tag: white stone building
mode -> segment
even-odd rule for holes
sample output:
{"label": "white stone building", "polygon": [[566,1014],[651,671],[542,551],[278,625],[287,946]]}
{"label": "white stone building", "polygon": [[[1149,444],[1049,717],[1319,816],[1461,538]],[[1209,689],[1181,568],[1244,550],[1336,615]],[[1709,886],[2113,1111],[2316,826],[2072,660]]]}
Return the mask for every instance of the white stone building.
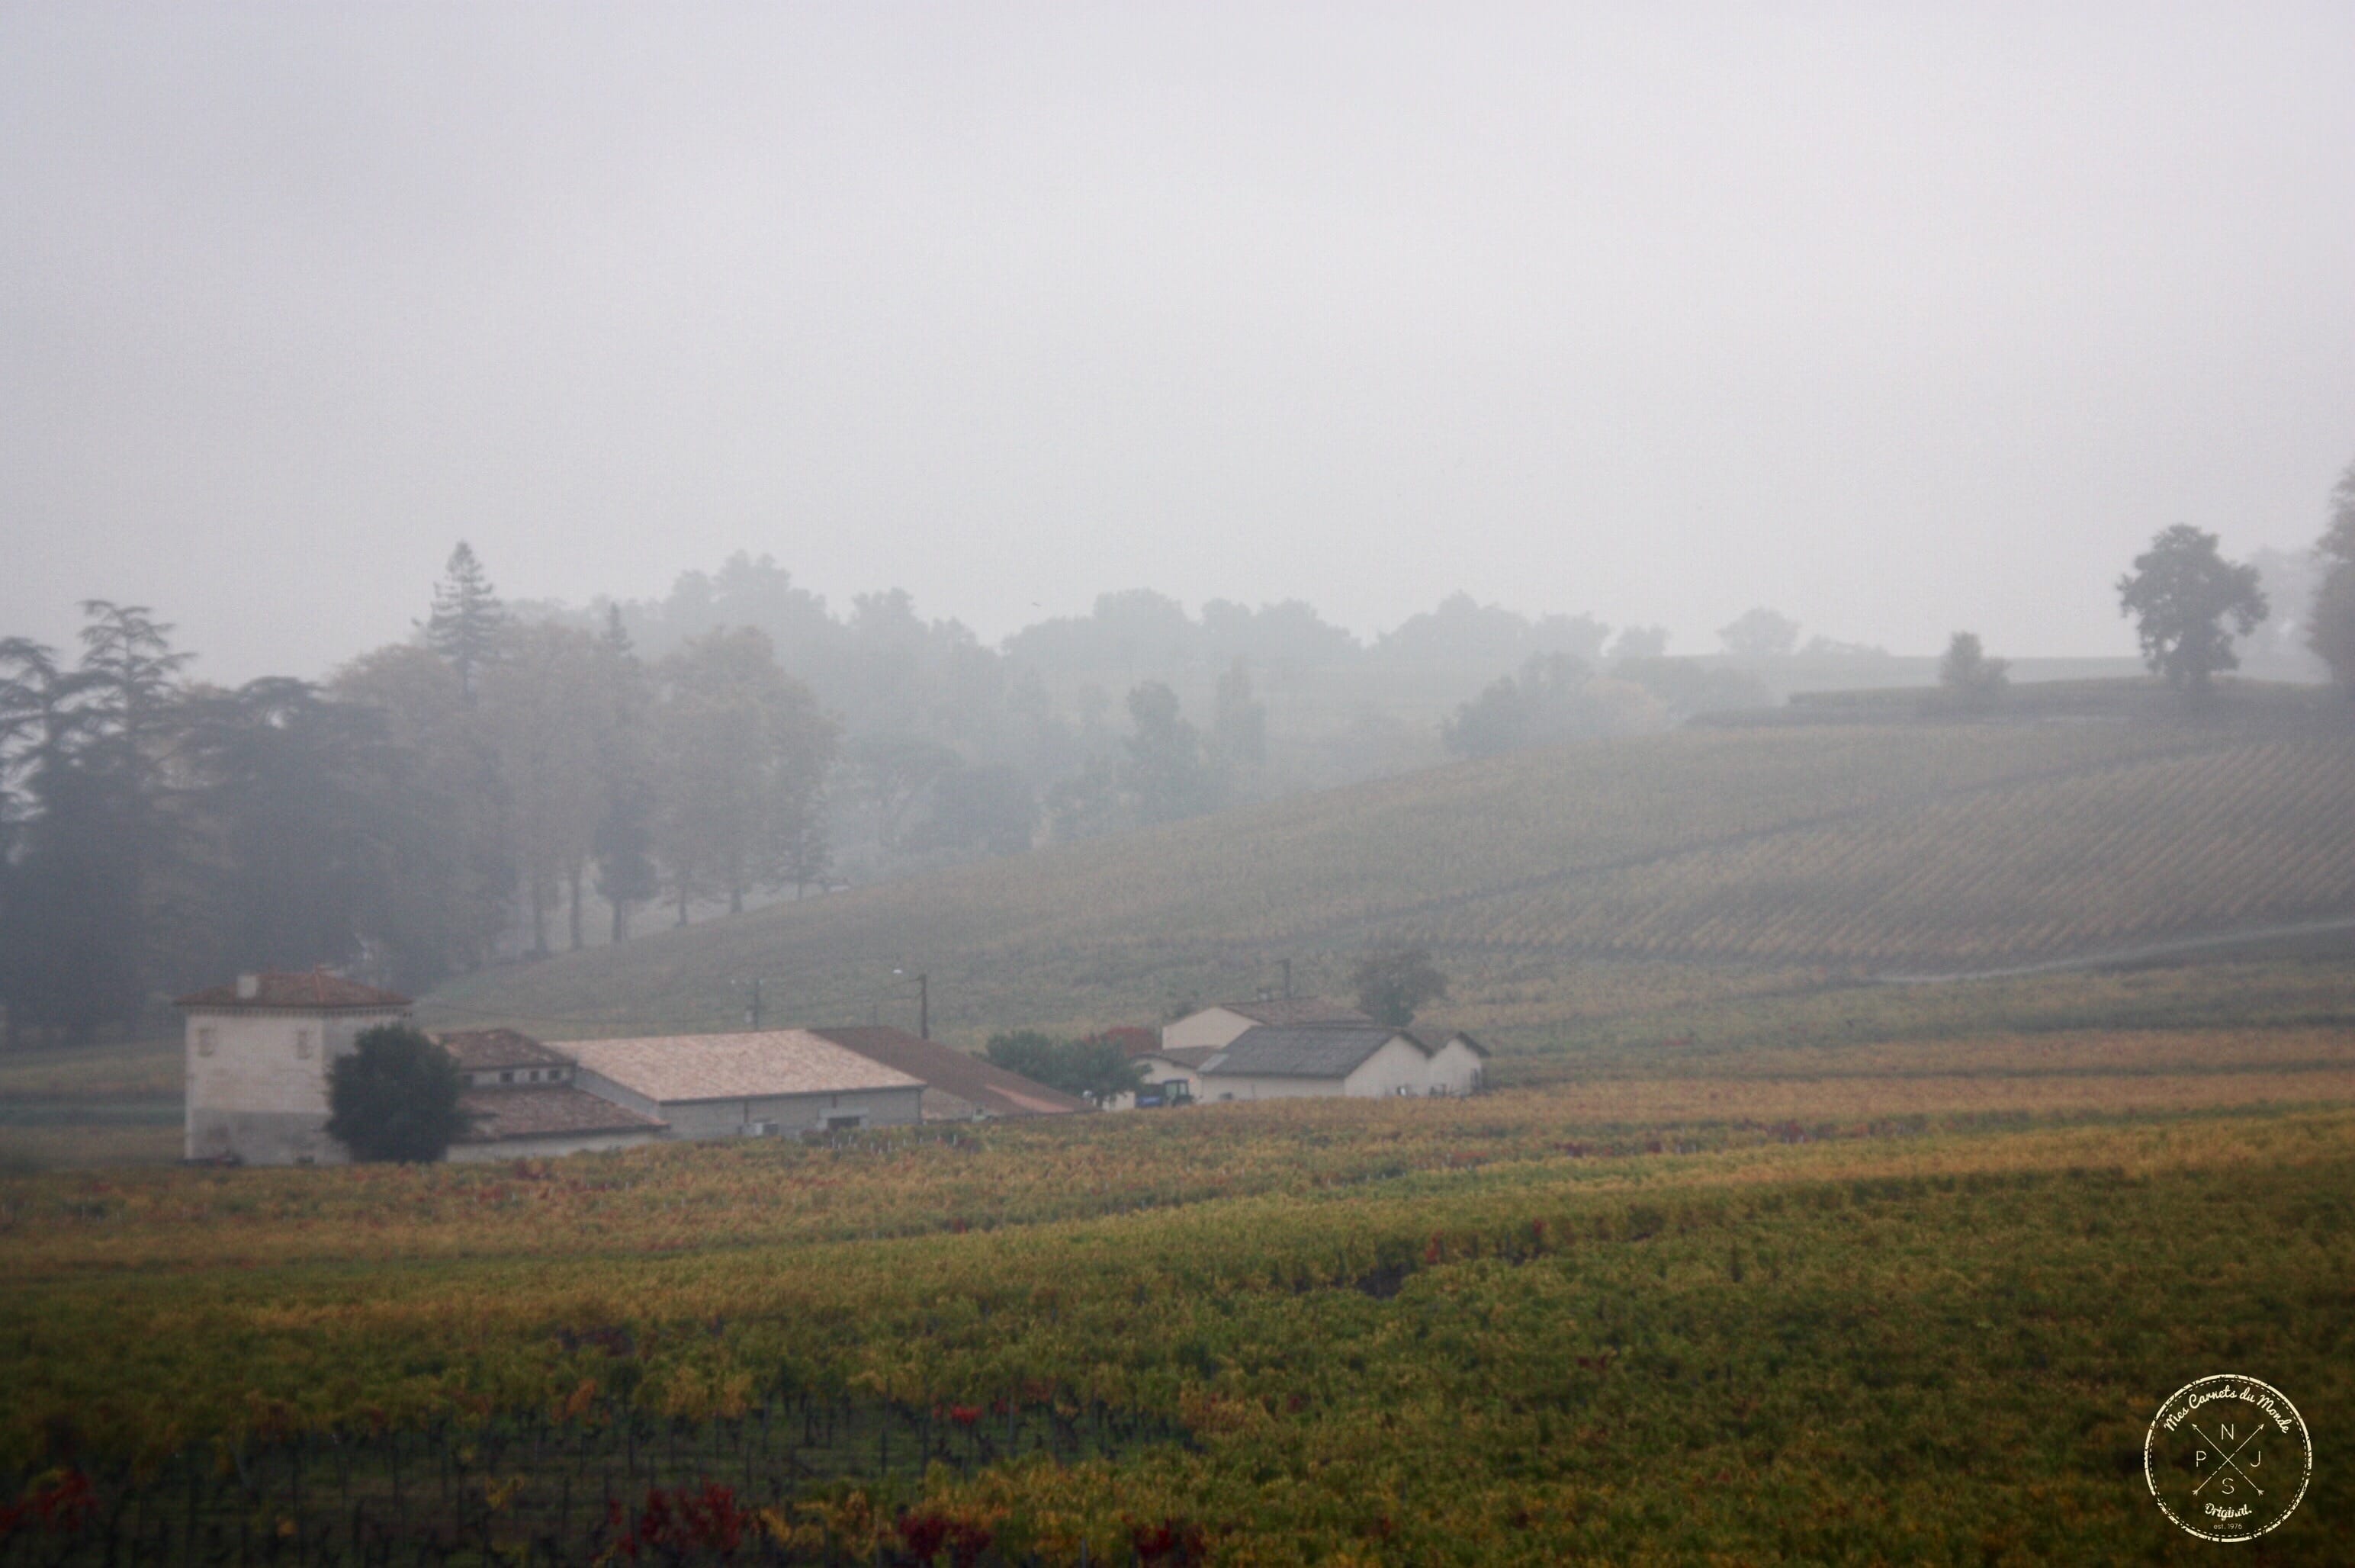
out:
{"label": "white stone building", "polygon": [[348,1156],[328,1134],[327,1073],[332,1061],[351,1051],[357,1036],[369,1028],[407,1019],[411,1003],[406,997],[320,971],[241,975],[236,981],[176,998],[185,1017],[186,1089],[185,1154],[188,1159],[234,1160],[255,1164],[340,1163]]}

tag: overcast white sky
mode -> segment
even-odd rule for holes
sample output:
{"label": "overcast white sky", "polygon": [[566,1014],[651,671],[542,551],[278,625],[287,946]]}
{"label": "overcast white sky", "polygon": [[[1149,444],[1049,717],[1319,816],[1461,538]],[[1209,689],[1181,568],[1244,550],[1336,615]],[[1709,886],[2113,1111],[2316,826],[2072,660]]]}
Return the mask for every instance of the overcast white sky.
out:
{"label": "overcast white sky", "polygon": [[0,5],[0,627],[66,642],[84,596],[154,604],[218,679],[310,673],[405,631],[461,535],[514,596],[645,595],[739,548],[769,552],[830,599],[894,584],[992,638],[1123,586],[1255,603],[1298,596],[1365,633],[1462,590],[1515,608],[1669,624],[1683,652],[1759,602],[1828,635],[1927,653],[1967,625],[1999,653],[2131,652],[2110,584],[2144,539],[2179,519],[2222,531],[2229,552],[2308,544],[2355,440],[2355,5],[1369,6],[211,6],[182,1],[146,11],[61,2]]}

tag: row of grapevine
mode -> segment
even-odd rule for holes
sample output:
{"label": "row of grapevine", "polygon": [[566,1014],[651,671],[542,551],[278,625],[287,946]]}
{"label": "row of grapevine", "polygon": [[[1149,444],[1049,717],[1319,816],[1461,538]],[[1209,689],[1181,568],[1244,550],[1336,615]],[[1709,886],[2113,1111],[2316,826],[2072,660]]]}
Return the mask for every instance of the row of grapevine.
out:
{"label": "row of grapevine", "polygon": [[[2113,1462],[2190,1360],[2252,1359],[2320,1409],[2355,1398],[2355,1370],[2328,1314],[2355,1283],[2355,1111],[1979,1131],[1886,1125],[1871,1139],[1817,1141],[1788,1126],[1715,1152],[1557,1157],[981,1232],[743,1247],[718,1222],[671,1255],[446,1255],[434,1261],[62,1270],[8,1292],[1,1341],[16,1469],[4,1550],[28,1563],[181,1552],[213,1560],[581,1560],[634,1541],[645,1558],[973,1563],[1654,1560],[2081,1559],[2106,1552],[2168,1561],[2165,1531]],[[2355,1484],[2318,1475],[2313,1514],[2326,1533]],[[1341,1126],[1271,1119],[1263,1135],[1295,1147]],[[2328,1536],[2281,1535],[2293,1556]]]}

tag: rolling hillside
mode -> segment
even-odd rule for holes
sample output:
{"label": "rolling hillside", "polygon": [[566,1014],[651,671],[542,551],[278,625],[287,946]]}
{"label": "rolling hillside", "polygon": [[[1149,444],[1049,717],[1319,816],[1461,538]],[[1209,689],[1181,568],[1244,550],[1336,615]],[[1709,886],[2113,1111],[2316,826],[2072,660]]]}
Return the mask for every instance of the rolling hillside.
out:
{"label": "rolling hillside", "polygon": [[2061,724],[1697,731],[1559,749],[1434,771],[651,934],[626,945],[468,976],[429,999],[429,1022],[510,1020],[550,1037],[641,1029],[715,1027],[738,1018],[758,976],[770,1020],[913,1019],[914,973],[931,975],[935,1029],[966,1041],[1011,1026],[1073,1028],[1154,1017],[1190,998],[1247,991],[1288,956],[1304,988],[1337,986],[1348,955],[1373,936],[1409,931],[1428,937],[1472,987],[1602,963],[1674,961],[1850,973],[1959,970],[2042,959],[2188,934],[2355,913],[2355,738],[2283,727]]}

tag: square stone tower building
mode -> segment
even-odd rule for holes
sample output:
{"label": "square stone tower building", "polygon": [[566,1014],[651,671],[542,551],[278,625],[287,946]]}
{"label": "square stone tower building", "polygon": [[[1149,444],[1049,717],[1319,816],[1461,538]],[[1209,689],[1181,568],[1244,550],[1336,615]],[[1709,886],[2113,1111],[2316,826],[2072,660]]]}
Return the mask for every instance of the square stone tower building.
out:
{"label": "square stone tower building", "polygon": [[243,974],[234,984],[216,987],[176,999],[186,1017],[186,1157],[191,1159],[233,1159],[258,1164],[342,1162],[346,1154],[326,1133],[328,1066],[366,1029],[409,1017],[409,998],[323,972]]}

